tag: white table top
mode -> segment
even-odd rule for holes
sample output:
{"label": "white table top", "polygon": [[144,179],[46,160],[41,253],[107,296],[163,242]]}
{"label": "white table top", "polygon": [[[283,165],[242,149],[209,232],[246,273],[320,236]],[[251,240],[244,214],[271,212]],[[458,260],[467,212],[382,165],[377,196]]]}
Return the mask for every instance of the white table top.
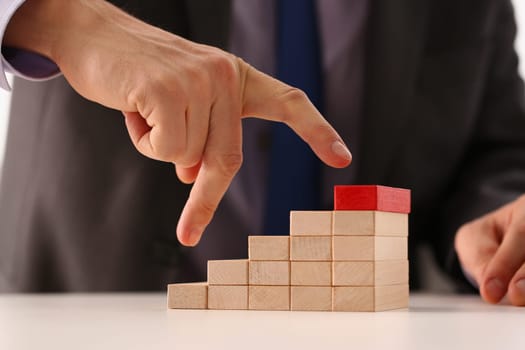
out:
{"label": "white table top", "polygon": [[186,310],[166,310],[164,294],[68,294],[62,295],[0,295],[0,349],[12,350],[27,349],[164,349],[258,349],[273,350],[290,348],[307,349],[402,349],[406,350],[415,349],[492,349],[525,349],[525,308],[486,305],[477,297],[411,295],[410,309],[376,313],[296,312]]}

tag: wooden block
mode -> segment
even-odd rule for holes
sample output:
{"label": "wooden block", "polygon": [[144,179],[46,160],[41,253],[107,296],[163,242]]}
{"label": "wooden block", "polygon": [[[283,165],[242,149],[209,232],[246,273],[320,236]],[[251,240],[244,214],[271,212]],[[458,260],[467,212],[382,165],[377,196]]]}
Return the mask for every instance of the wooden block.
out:
{"label": "wooden block", "polygon": [[[373,286],[399,284],[408,284],[408,273],[409,269],[408,260],[387,260],[383,261],[333,261],[333,280],[332,285],[337,286]],[[293,278],[293,264],[292,266],[292,280]]]}
{"label": "wooden block", "polygon": [[407,283],[400,285],[395,285],[368,287],[333,287],[333,297],[332,295],[333,304],[332,311],[381,311],[408,307],[409,297],[409,288]]}
{"label": "wooden block", "polygon": [[312,236],[331,235],[332,227],[332,211],[290,211],[290,235]]}
{"label": "wooden block", "polygon": [[327,236],[326,237],[322,236],[315,237],[309,236],[290,236],[290,243],[291,247],[290,252],[290,259],[294,261],[328,261],[332,260],[331,243],[331,237]]}
{"label": "wooden block", "polygon": [[249,310],[290,310],[290,286],[255,286],[249,285]]}
{"label": "wooden block", "polygon": [[289,236],[248,236],[249,254],[249,260],[253,261],[258,260],[270,261],[273,260],[289,260]]}
{"label": "wooden block", "polygon": [[354,185],[346,186],[334,186],[334,210],[374,210],[409,214],[410,210],[411,201],[410,198],[410,190],[406,189],[383,186],[375,185]]}
{"label": "wooden block", "polygon": [[288,286],[290,283],[290,261],[249,261],[249,285],[264,285],[269,286],[280,285],[284,285]]}
{"label": "wooden block", "polygon": [[208,285],[248,285],[248,260],[242,259],[238,260],[212,260],[208,261]]}
{"label": "wooden block", "polygon": [[231,310],[244,310],[248,309],[248,286],[228,285],[223,286],[215,285],[210,285],[208,288],[208,309]]}
{"label": "wooden block", "polygon": [[328,286],[321,287],[301,286],[291,286],[291,311],[331,311],[332,303],[332,287]]}
{"label": "wooden block", "polygon": [[408,308],[409,304],[409,284],[402,284],[400,285],[379,286],[375,287],[375,311],[380,311],[396,309],[403,308]]}
{"label": "wooden block", "polygon": [[331,286],[331,267],[332,263],[328,261],[321,262],[319,261],[291,261],[291,286]]}
{"label": "wooden block", "polygon": [[408,214],[377,211],[356,210],[350,211],[333,211],[333,235],[359,235],[402,236],[408,236]]}
{"label": "wooden block", "polygon": [[406,260],[408,256],[408,242],[407,237],[366,236],[333,236],[333,261],[366,261],[389,260]]}
{"label": "wooden block", "polygon": [[208,293],[208,286],[206,282],[200,282],[198,283],[191,283],[169,284],[168,287],[168,299],[167,303],[169,309],[207,309]]}
{"label": "wooden block", "polygon": [[375,311],[374,302],[374,287],[333,287],[333,294],[332,301],[333,299],[332,311]]}

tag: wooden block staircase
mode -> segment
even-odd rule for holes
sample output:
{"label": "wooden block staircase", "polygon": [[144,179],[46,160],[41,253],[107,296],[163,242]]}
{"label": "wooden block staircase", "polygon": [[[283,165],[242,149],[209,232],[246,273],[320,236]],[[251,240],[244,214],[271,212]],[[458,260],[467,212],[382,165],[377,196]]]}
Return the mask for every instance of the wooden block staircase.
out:
{"label": "wooden block staircase", "polygon": [[334,211],[290,211],[290,236],[249,236],[248,259],[213,261],[208,261],[208,281],[203,283],[168,284],[168,308],[177,309],[265,310],[318,311],[381,311],[408,307],[409,293],[407,240],[408,236],[408,215],[410,211],[410,190],[374,185],[356,185],[352,186],[334,186]]}

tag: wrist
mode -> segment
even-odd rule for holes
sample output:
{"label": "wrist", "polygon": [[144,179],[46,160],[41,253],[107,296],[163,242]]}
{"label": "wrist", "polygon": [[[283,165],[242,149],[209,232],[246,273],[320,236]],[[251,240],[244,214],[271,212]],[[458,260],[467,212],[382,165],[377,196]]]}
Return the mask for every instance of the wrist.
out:
{"label": "wrist", "polygon": [[52,58],[52,53],[59,34],[58,27],[58,14],[65,12],[63,6],[67,7],[71,6],[70,1],[64,0],[26,0],[14,14],[9,22],[4,35],[2,45],[14,47],[35,52],[47,57]]}
{"label": "wrist", "polygon": [[26,0],[22,6],[17,10],[9,22],[4,35],[2,45],[9,46],[35,52],[48,58],[60,65],[61,57],[65,56],[70,44],[83,37],[82,33],[90,32],[88,28],[97,28],[96,22],[100,20],[102,11],[96,8],[109,4],[102,0]]}

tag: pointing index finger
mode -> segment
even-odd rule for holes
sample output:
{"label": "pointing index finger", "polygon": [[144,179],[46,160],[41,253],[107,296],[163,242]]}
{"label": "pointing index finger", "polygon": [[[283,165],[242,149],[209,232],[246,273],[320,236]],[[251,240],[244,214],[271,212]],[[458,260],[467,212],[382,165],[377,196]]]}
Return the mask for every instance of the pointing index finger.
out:
{"label": "pointing index finger", "polygon": [[218,99],[212,110],[210,118],[210,129],[206,148],[198,174],[185,207],[181,216],[177,230],[179,241],[183,244],[193,246],[198,243],[205,228],[211,220],[222,198],[242,163],[242,133],[238,101],[233,102],[227,99]]}

